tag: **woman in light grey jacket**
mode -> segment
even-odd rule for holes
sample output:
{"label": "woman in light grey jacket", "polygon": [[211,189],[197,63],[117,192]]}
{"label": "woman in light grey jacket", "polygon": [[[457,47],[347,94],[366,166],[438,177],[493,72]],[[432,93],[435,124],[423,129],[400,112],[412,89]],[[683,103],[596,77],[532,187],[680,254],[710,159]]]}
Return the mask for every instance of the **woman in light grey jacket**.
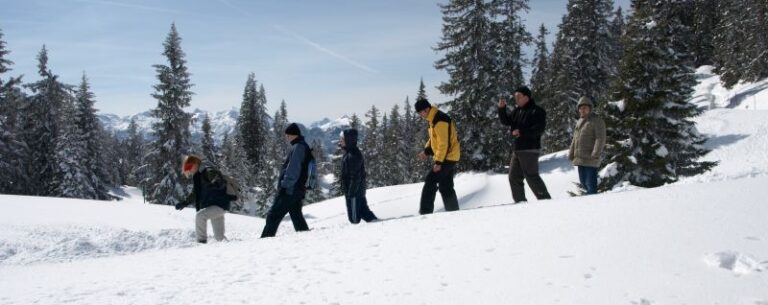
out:
{"label": "woman in light grey jacket", "polygon": [[577,105],[580,118],[576,125],[573,138],[568,157],[578,169],[580,182],[586,190],[586,195],[597,194],[597,172],[601,162],[601,157],[606,141],[606,130],[604,121],[600,118],[592,113],[593,108],[593,104],[589,98],[582,97]]}

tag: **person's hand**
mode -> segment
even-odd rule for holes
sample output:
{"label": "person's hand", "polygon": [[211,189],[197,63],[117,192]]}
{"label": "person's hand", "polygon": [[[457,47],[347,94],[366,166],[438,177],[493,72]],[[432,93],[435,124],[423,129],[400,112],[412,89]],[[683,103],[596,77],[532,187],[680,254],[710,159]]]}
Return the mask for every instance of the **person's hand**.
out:
{"label": "person's hand", "polygon": [[428,157],[425,152],[424,153],[423,151],[418,154],[418,158],[423,161],[427,160],[428,158]]}
{"label": "person's hand", "polygon": [[516,129],[512,131],[512,135],[515,137],[520,137],[521,133],[520,135],[520,130],[518,129]]}
{"label": "person's hand", "polygon": [[179,203],[175,205],[175,209],[178,210],[183,210],[186,205],[185,203]]}
{"label": "person's hand", "polygon": [[498,108],[505,108],[507,105],[506,99],[502,98],[500,98],[498,104]]}
{"label": "person's hand", "polygon": [[433,167],[433,172],[437,173],[441,171],[441,165],[437,164],[436,163]]}

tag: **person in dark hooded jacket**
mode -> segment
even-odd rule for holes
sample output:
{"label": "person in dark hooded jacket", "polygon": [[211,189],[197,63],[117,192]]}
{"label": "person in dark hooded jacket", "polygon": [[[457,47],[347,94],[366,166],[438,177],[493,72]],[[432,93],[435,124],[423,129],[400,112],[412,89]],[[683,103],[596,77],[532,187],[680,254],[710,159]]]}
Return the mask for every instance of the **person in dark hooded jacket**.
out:
{"label": "person in dark hooded jacket", "polygon": [[342,159],[341,182],[341,187],[345,197],[349,221],[353,224],[358,224],[361,219],[367,222],[379,220],[370,209],[367,203],[366,194],[367,182],[363,156],[357,145],[358,137],[358,132],[355,128],[343,131],[339,144],[345,151]]}
{"label": "person in dark hooded jacket", "polygon": [[311,150],[301,134],[300,129],[296,123],[292,123],[286,128],[285,133],[286,139],[291,145],[291,149],[282,167],[281,173],[278,179],[278,192],[275,197],[273,205],[269,210],[266,217],[266,223],[261,236],[262,238],[273,237],[276,235],[280,223],[286,214],[290,215],[294,228],[297,232],[310,230],[302,212],[303,203],[306,193],[306,184],[308,177],[308,172],[307,168],[311,155]]}
{"label": "person in dark hooded jacket", "polygon": [[186,200],[175,205],[176,210],[181,210],[188,205],[194,203],[196,210],[196,229],[197,241],[200,243],[207,243],[207,221],[210,220],[214,233],[214,238],[218,241],[222,241],[226,239],[225,234],[225,224],[224,215],[230,208],[230,202],[236,199],[226,193],[226,180],[220,171],[210,165],[203,162],[201,158],[193,155],[188,155],[182,163],[182,173],[188,178],[193,179],[193,189]]}

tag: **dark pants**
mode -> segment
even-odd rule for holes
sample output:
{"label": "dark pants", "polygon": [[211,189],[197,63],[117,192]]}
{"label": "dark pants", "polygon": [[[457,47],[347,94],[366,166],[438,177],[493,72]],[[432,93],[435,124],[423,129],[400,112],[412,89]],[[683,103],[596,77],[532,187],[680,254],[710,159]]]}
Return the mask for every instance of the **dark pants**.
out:
{"label": "dark pants", "polygon": [[290,214],[293,225],[296,231],[308,231],[309,229],[306,221],[302,213],[302,202],[304,198],[304,193],[299,191],[294,192],[294,194],[290,195],[286,194],[284,191],[280,191],[276,196],[273,205],[267,213],[266,224],[263,230],[261,238],[272,237],[276,235],[280,223],[286,214]]}
{"label": "dark pants", "polygon": [[598,168],[594,167],[582,166],[578,166],[578,171],[580,182],[585,189],[587,195],[597,194],[597,184]]}
{"label": "dark pants", "polygon": [[454,211],[459,210],[458,201],[454,186],[455,163],[443,163],[440,171],[436,173],[430,170],[425,179],[425,183],[422,192],[419,214],[429,214],[433,213],[434,207],[434,201],[436,196],[436,192],[439,190],[444,203],[445,209],[447,211]]}
{"label": "dark pants", "polygon": [[539,174],[539,166],[538,162],[539,152],[514,152],[512,156],[509,175],[509,181],[513,198],[516,203],[527,201],[524,189],[524,181],[525,179],[538,200],[547,199],[551,199],[545,184]]}
{"label": "dark pants", "polygon": [[349,222],[353,224],[358,224],[361,219],[368,222],[378,219],[375,215],[370,209],[367,202],[365,195],[359,195],[355,196],[345,196]]}

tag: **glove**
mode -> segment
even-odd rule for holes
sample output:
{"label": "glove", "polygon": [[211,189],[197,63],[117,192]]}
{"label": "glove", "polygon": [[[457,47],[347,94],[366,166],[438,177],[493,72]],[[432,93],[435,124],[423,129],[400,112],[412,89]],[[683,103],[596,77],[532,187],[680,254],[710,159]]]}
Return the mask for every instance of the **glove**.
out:
{"label": "glove", "polygon": [[178,210],[183,210],[186,206],[188,204],[184,203],[179,203],[175,205],[175,209]]}

